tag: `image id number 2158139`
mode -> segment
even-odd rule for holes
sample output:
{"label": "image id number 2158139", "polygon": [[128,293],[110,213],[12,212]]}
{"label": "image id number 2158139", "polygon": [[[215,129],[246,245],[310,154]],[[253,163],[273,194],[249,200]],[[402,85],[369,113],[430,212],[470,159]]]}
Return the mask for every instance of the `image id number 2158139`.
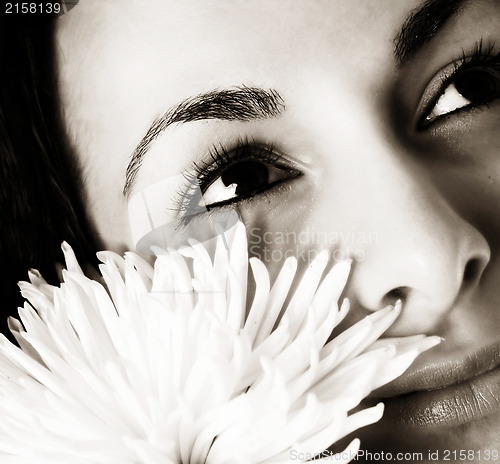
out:
{"label": "image id number 2158139", "polygon": [[7,2],[3,12],[6,14],[41,14],[46,13],[48,14],[55,13],[57,14],[61,12],[61,4],[58,2]]}

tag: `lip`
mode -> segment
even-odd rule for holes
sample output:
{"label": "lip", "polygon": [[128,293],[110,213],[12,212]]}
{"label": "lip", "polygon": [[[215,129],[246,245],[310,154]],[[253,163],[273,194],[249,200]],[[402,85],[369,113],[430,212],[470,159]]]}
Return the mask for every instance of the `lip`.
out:
{"label": "lip", "polygon": [[378,401],[382,400],[386,405],[385,418],[400,425],[412,427],[428,427],[455,426],[475,421],[500,411],[500,343],[491,345],[461,359],[426,365],[409,371],[391,383],[373,392],[369,398]]}

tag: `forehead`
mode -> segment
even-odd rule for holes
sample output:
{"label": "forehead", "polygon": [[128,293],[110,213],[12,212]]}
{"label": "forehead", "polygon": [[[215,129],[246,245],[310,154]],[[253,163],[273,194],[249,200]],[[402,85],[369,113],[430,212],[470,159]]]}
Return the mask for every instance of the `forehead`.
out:
{"label": "forehead", "polygon": [[[138,113],[132,128],[130,118],[119,127],[101,122],[101,130],[118,136],[128,130],[137,138],[151,120],[152,115],[162,113],[166,106],[186,97],[215,88],[240,84],[281,88],[286,93],[288,87],[292,92],[304,81],[321,83],[340,81],[344,85],[366,87],[382,74],[389,74],[393,61],[394,38],[410,11],[420,3],[416,0],[217,0],[208,2],[204,0],[171,1],[161,0],[86,0],[58,20],[56,35],[60,85],[70,132],[85,131],[97,117],[102,118],[120,102],[121,113],[144,108],[144,121]],[[130,152],[131,146],[114,147]]]}
{"label": "forehead", "polygon": [[181,45],[183,41],[192,37],[216,40],[222,36],[225,40],[225,31],[234,33],[233,39],[240,39],[242,35],[250,34],[256,38],[262,29],[274,28],[283,32],[288,29],[287,38],[305,39],[293,34],[295,28],[309,28],[309,36],[314,37],[321,36],[325,38],[332,34],[340,34],[339,41],[344,45],[356,42],[356,36],[370,35],[389,26],[397,27],[408,12],[418,4],[417,0],[242,0],[235,1],[225,0],[206,1],[202,0],[173,1],[169,0],[108,0],[104,2],[97,0],[87,0],[82,2],[69,14],[62,16],[60,22],[60,29],[64,30],[68,25],[73,31],[77,27],[83,38],[89,38],[89,34],[97,40],[102,39],[110,40],[128,37],[128,41],[141,38],[134,34],[148,30],[148,36],[160,39],[167,37],[175,41],[174,45]]}
{"label": "forehead", "polygon": [[[60,48],[66,58],[78,62],[80,70],[90,68],[111,71],[119,65],[122,79],[140,72],[137,66],[159,66],[173,70],[181,68],[189,80],[189,70],[196,74],[207,73],[204,79],[210,79],[214,65],[231,74],[241,68],[251,68],[258,71],[266,56],[273,57],[277,70],[292,57],[301,68],[323,64],[328,60],[352,61],[375,60],[394,47],[392,41],[408,13],[419,3],[414,0],[259,0],[235,1],[221,0],[207,2],[203,0],[176,1],[154,0],[101,1],[97,0],[86,0],[60,19],[57,30]],[[269,70],[267,61],[264,66]]]}

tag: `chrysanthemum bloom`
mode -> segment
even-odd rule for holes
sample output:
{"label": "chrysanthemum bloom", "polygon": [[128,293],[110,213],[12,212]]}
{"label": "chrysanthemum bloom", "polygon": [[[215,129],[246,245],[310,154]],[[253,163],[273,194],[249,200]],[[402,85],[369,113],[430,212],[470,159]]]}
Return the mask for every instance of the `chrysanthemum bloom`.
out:
{"label": "chrysanthemum bloom", "polygon": [[[348,415],[370,391],[400,375],[420,352],[438,343],[436,336],[374,342],[399,315],[399,305],[376,312],[329,342],[331,332],[349,310],[347,300],[338,308],[337,302],[348,276],[350,263],[340,262],[322,278],[329,257],[321,252],[305,273],[285,310],[283,306],[289,294],[297,265],[295,259],[287,259],[272,287],[265,265],[257,259],[249,260],[256,288],[248,315],[246,297],[248,261],[245,228],[239,224],[229,251],[219,242],[213,261],[201,243],[196,243],[178,252],[159,253],[153,268],[137,254],[127,253],[124,259],[108,251],[99,255],[104,264],[100,268],[107,287],[84,276],[69,246],[63,245],[67,268],[61,288],[48,285],[35,270],[29,274],[31,283],[21,283],[22,293],[29,302],[18,310],[22,324],[14,319],[9,322],[20,349],[2,337],[0,351],[0,462],[4,464],[33,463],[95,464],[264,463],[289,462],[291,456],[312,456],[355,429],[377,421],[383,413],[383,404]],[[353,458],[359,444],[356,439],[351,445],[345,462]]]}

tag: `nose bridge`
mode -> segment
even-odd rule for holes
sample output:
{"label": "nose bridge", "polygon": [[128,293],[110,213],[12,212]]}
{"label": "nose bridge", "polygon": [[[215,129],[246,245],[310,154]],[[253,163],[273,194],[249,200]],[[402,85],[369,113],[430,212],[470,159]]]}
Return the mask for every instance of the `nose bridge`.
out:
{"label": "nose bridge", "polygon": [[[393,330],[398,334],[431,331],[450,308],[465,283],[470,286],[476,283],[489,258],[489,248],[485,240],[479,232],[455,212],[432,183],[423,168],[416,163],[404,149],[376,134],[372,133],[351,141],[349,151],[357,159],[351,172],[346,171],[342,174],[347,181],[341,185],[350,192],[345,203],[337,207],[347,212],[348,222],[359,231],[377,239],[364,241],[356,246],[363,249],[362,257],[354,268],[348,294],[358,305],[370,310],[375,310],[400,297],[404,299],[405,311]],[[334,216],[331,220],[334,228],[336,222]],[[347,227],[346,221],[339,227]]]}

